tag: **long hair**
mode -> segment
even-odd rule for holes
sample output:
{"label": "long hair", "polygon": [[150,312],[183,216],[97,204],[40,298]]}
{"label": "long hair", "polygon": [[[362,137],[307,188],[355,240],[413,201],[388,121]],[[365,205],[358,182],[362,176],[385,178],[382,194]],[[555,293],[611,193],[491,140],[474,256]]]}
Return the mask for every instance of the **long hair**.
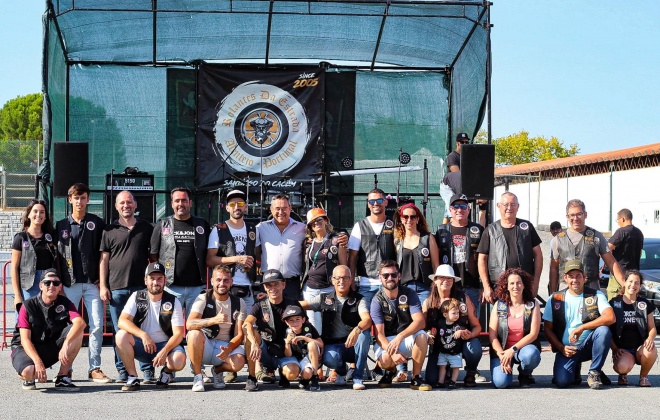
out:
{"label": "long hair", "polygon": [[394,219],[395,225],[394,234],[395,240],[399,241],[405,239],[405,227],[401,219],[402,212],[406,209],[413,209],[417,216],[417,222],[416,226],[418,231],[419,231],[420,235],[428,234],[429,230],[427,222],[419,208],[412,203],[408,203],[398,208],[394,215]]}
{"label": "long hair", "polygon": [[[432,281],[430,293],[427,299],[428,303],[426,308],[440,308],[442,299],[439,291],[435,281]],[[454,279],[450,292],[449,296],[452,298],[458,298],[458,287],[456,283],[458,281]]]}
{"label": "long hair", "polygon": [[534,300],[531,289],[533,277],[521,268],[509,268],[500,276],[497,282],[496,287],[495,295],[498,300],[512,304],[508,288],[508,278],[512,275],[518,275],[521,279],[523,283],[523,289],[522,293],[523,301],[526,303]]}
{"label": "long hair", "polygon": [[[644,280],[644,277],[642,273],[638,270],[634,269],[630,269],[625,272],[624,278],[624,282],[632,275],[638,276],[640,280],[640,287]],[[623,295],[625,292],[625,288],[623,287],[621,289],[618,293],[619,295]]]}
{"label": "long hair", "polygon": [[[307,224],[306,227],[306,238],[308,239],[312,239],[316,237],[316,235],[312,228],[311,229],[311,224]],[[327,233],[332,234],[334,230],[333,226],[330,222],[328,217],[326,216],[322,216],[326,219],[325,228]]]}
{"label": "long hair", "polygon": [[35,205],[39,204],[43,206],[45,210],[45,220],[42,226],[42,232],[52,234],[54,231],[53,225],[50,216],[47,204],[44,200],[35,200],[30,201],[23,214],[21,219],[23,226],[23,231],[26,231],[30,225],[29,215]]}

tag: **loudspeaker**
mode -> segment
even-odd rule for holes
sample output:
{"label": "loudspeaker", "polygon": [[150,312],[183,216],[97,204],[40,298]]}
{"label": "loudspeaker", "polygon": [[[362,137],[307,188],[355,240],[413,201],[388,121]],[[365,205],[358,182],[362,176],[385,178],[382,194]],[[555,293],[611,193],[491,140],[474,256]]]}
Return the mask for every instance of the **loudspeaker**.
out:
{"label": "loudspeaker", "polygon": [[495,149],[495,145],[475,144],[466,144],[461,146],[460,159],[461,185],[461,192],[471,199],[493,199],[494,179]]}
{"label": "loudspeaker", "polygon": [[[156,212],[155,193],[151,192],[137,193],[131,190],[137,205],[135,216],[151,223],[156,223]],[[105,213],[106,217],[106,223],[110,223],[119,217],[118,213],[115,208],[115,199],[120,191],[113,191],[111,197],[108,190],[106,202],[106,209]]]}
{"label": "loudspeaker", "polygon": [[54,158],[53,163],[54,169],[53,192],[54,197],[67,197],[68,189],[75,183],[89,184],[89,166],[88,143],[84,142],[56,142],[54,145]]}

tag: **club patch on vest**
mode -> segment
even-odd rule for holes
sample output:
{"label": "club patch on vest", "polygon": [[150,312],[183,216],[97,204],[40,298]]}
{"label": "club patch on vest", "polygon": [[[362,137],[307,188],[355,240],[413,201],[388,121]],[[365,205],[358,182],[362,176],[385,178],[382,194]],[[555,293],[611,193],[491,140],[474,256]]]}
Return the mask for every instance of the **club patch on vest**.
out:
{"label": "club patch on vest", "polygon": [[46,233],[44,236],[45,240],[48,242],[52,242],[52,236],[50,234]]}
{"label": "club patch on vest", "polygon": [[142,311],[146,311],[148,306],[146,302],[137,302],[137,304],[136,305],[138,310]]}
{"label": "club patch on vest", "polygon": [[590,229],[585,232],[585,236],[586,236],[590,238],[594,237],[594,232]]}
{"label": "club patch on vest", "polygon": [[459,311],[463,314],[467,313],[467,307],[466,303],[463,303],[463,302],[459,304]]}
{"label": "club patch on vest", "polygon": [[339,253],[338,252],[338,250],[337,246],[334,245],[329,248],[330,253],[335,254]]}
{"label": "club patch on vest", "polygon": [[60,234],[61,238],[64,239],[68,239],[69,235],[69,234],[68,230],[62,230]]}
{"label": "club patch on vest", "polygon": [[427,257],[429,256],[429,249],[427,248],[422,248],[420,252],[421,252],[422,256]]}
{"label": "club patch on vest", "polygon": [[250,240],[254,240],[256,239],[256,235],[254,231],[250,231],[248,235]]}
{"label": "club patch on vest", "polygon": [[171,302],[165,302],[162,306],[163,311],[167,312],[171,312],[173,308],[173,306]]}
{"label": "club patch on vest", "polygon": [[389,229],[393,228],[394,224],[393,221],[388,219],[388,220],[385,221],[384,226]]}
{"label": "club patch on vest", "polygon": [[498,302],[498,311],[503,311],[507,309],[507,306],[505,302],[500,302],[502,301]]}
{"label": "club patch on vest", "polygon": [[525,309],[533,309],[535,305],[536,304],[532,301],[525,303]]}
{"label": "club patch on vest", "polygon": [[475,226],[471,226],[473,227],[470,227],[469,231],[471,232],[469,233],[478,234],[479,232],[479,228]]}
{"label": "club patch on vest", "polygon": [[269,323],[270,321],[270,314],[268,313],[263,313],[263,319],[265,323]]}
{"label": "club patch on vest", "polygon": [[59,305],[55,308],[55,312],[57,313],[61,313],[66,310],[65,309],[64,305]]}
{"label": "club patch on vest", "polygon": [[22,243],[22,247],[26,249],[30,247],[30,242],[28,241],[23,241]]}
{"label": "club patch on vest", "polygon": [[171,269],[172,267],[172,265],[170,261],[166,261],[165,264],[165,268],[167,269]]}
{"label": "club patch on vest", "polygon": [[525,230],[529,229],[529,227],[528,223],[524,222],[523,222],[519,224],[520,228],[520,229]]}
{"label": "club patch on vest", "polygon": [[67,265],[70,269],[72,266],[72,260],[71,258],[67,258],[66,263],[67,261]]}
{"label": "club patch on vest", "polygon": [[171,234],[171,228],[167,227],[163,227],[161,231],[162,235],[164,235],[166,236]]}
{"label": "club patch on vest", "polygon": [[594,304],[595,302],[595,298],[593,297],[587,297],[585,300],[585,304],[588,306],[590,306]]}
{"label": "club patch on vest", "polygon": [[195,229],[197,233],[197,234],[202,235],[204,234],[204,228],[201,226],[197,226]]}
{"label": "club patch on vest", "polygon": [[206,307],[210,309],[214,309],[214,305],[212,304],[207,304]]}
{"label": "club patch on vest", "polygon": [[404,305],[407,304],[408,299],[406,295],[401,295],[398,300],[400,304]]}
{"label": "club patch on vest", "polygon": [[240,311],[239,310],[235,310],[233,314],[232,315],[232,319],[236,321],[236,319],[237,321],[240,314]]}
{"label": "club patch on vest", "polygon": [[646,310],[647,306],[646,302],[641,302],[641,301],[637,303],[637,307],[641,310]]}
{"label": "club patch on vest", "polygon": [[334,299],[330,298],[331,297],[326,297],[325,300],[325,304],[328,305],[332,305],[334,303]]}
{"label": "club patch on vest", "polygon": [[448,262],[448,256],[446,255],[444,255],[442,260],[444,264],[447,264]]}
{"label": "club patch on vest", "polygon": [[305,332],[309,332],[309,330],[310,332],[309,327],[305,327],[304,330]]}
{"label": "club patch on vest", "polygon": [[613,306],[616,308],[622,308],[622,302],[620,301],[613,301]]}
{"label": "club patch on vest", "polygon": [[90,221],[86,223],[86,228],[91,231],[95,229],[95,223],[91,221]]}
{"label": "club patch on vest", "polygon": [[561,306],[561,303],[559,302],[555,302],[553,306],[553,307],[555,310],[559,310]]}
{"label": "club patch on vest", "polygon": [[440,329],[438,332],[439,335],[443,335],[445,330],[444,329]]}
{"label": "club patch on vest", "polygon": [[356,304],[356,299],[354,298],[349,298],[346,303],[351,306]]}

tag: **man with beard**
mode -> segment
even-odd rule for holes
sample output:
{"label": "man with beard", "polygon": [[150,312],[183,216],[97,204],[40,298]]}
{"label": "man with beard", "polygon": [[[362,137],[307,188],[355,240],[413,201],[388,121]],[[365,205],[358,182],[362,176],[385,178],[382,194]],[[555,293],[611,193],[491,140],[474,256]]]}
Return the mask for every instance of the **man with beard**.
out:
{"label": "man with beard", "polygon": [[183,308],[188,313],[199,294],[206,288],[207,272],[206,268],[207,238],[209,230],[208,224],[204,219],[191,215],[192,202],[191,197],[191,191],[187,188],[176,188],[171,191],[171,205],[174,215],[166,217],[160,220],[154,229],[151,238],[150,262],[159,261],[164,264],[166,276],[166,285],[167,291],[175,295],[181,302]]}
{"label": "man with beard", "polygon": [[187,338],[188,350],[194,375],[192,390],[196,392],[204,392],[204,382],[202,374],[202,363],[213,365],[213,373],[214,389],[221,389],[225,387],[223,372],[239,372],[245,364],[245,353],[242,344],[244,336],[242,324],[246,317],[246,306],[243,300],[230,294],[232,283],[231,269],[225,266],[219,265],[213,269],[211,281],[212,288],[199,296],[193,305],[186,324],[188,331]]}
{"label": "man with beard", "polygon": [[180,344],[184,336],[184,321],[181,305],[174,295],[164,291],[165,281],[165,270],[162,264],[157,261],[149,264],[145,272],[144,282],[147,288],[132,294],[123,310],[119,319],[119,329],[115,338],[117,350],[128,374],[127,383],[122,387],[122,391],[135,391],[140,389],[140,382],[137,377],[134,360],[136,359],[143,363],[149,363],[155,367],[163,366],[156,385],[166,388],[175,376],[175,372],[183,369],[186,361],[186,355]]}
{"label": "man with beard", "polygon": [[413,377],[409,388],[422,391],[431,391],[431,386],[425,383],[420,374],[426,356],[428,345],[427,336],[424,330],[425,322],[420,301],[415,291],[399,285],[400,275],[395,260],[386,260],[380,263],[379,276],[383,285],[371,302],[370,314],[375,326],[375,336],[374,353],[380,365],[386,371],[379,382],[379,387],[389,387],[392,383],[395,365],[406,362],[410,356],[413,360]]}

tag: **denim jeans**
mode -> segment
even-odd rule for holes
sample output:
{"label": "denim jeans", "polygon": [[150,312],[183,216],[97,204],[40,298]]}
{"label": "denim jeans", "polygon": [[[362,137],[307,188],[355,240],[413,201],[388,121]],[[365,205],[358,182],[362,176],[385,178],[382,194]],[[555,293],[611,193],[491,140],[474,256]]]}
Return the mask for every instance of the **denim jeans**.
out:
{"label": "denim jeans", "polygon": [[[530,375],[539,364],[541,359],[540,351],[534,344],[529,344],[519,349],[517,354],[514,355],[513,364],[519,364],[518,373]],[[490,365],[493,385],[497,388],[507,388],[512,384],[513,378],[513,373],[509,373],[509,374],[502,372],[500,359],[495,357],[490,360]]]}
{"label": "denim jeans", "polygon": [[555,384],[559,387],[566,387],[572,385],[576,376],[579,372],[580,364],[585,361],[592,360],[589,371],[601,371],[606,359],[610,348],[612,336],[611,331],[607,326],[600,326],[595,329],[584,341],[578,348],[577,352],[573,357],[569,358],[557,351],[553,368],[553,373]]}
{"label": "denim jeans", "polygon": [[[462,356],[465,361],[465,370],[477,370],[477,368],[482,356],[482,348],[479,338],[473,338],[466,341],[463,344]],[[429,352],[428,356],[427,365],[425,376],[425,381],[430,384],[434,384],[440,382],[438,377],[439,373],[437,366],[439,353],[436,350]]]}
{"label": "denim jeans", "polygon": [[370,309],[371,302],[373,298],[380,288],[380,285],[370,284],[368,280],[361,281],[357,291],[364,297],[366,305]]}
{"label": "denim jeans", "polygon": [[[109,309],[115,333],[119,330],[118,325],[118,320],[124,307],[130,296],[134,292],[144,289],[144,286],[132,286],[127,288],[117,289],[111,291],[111,296],[110,307]],[[114,350],[115,354],[115,362],[116,368],[120,376],[128,375],[127,374],[126,370],[117,352],[115,344]],[[140,362],[140,368],[142,371],[149,370],[153,371],[155,369],[149,364]]]}
{"label": "denim jeans", "polygon": [[31,297],[38,295],[40,292],[40,282],[43,275],[44,270],[37,270],[35,273],[35,277],[33,285],[28,289],[22,289],[22,293],[23,301]]}
{"label": "denim jeans", "polygon": [[186,317],[188,316],[195,300],[205,288],[203,285],[195,286],[177,286],[172,284],[172,285],[166,287],[165,290],[177,297],[181,304],[182,308],[185,312]]}
{"label": "denim jeans", "polygon": [[[323,293],[329,293],[333,291],[335,287],[331,286],[321,289],[316,289],[308,287],[306,283],[302,292],[303,296],[303,300],[308,302],[315,296],[317,296]],[[308,320],[317,330],[319,334],[322,334],[322,313],[313,311],[306,311]]]}
{"label": "denim jeans", "polygon": [[332,369],[336,369],[338,375],[343,376],[347,374],[347,368],[346,363],[356,363],[356,367],[353,375],[354,379],[363,380],[371,339],[371,335],[369,330],[365,330],[359,335],[354,347],[346,348],[344,343],[333,344],[329,344],[325,346],[323,357],[323,364]]}
{"label": "denim jeans", "polygon": [[78,308],[82,299],[88,315],[89,333],[88,356],[89,360],[89,371],[101,368],[101,355],[103,336],[104,304],[100,297],[100,291],[97,285],[90,283],[77,283],[69,287],[64,287],[64,292],[69,300]]}
{"label": "denim jeans", "polygon": [[[465,287],[464,292],[470,299],[475,309],[477,319],[480,319],[481,303],[479,297],[481,290],[476,288],[470,287]],[[482,330],[484,329],[482,326]]]}
{"label": "denim jeans", "polygon": [[417,281],[413,282],[409,282],[404,285],[416,292],[420,301],[421,305],[428,296],[429,296],[430,292],[430,288],[426,284]]}

